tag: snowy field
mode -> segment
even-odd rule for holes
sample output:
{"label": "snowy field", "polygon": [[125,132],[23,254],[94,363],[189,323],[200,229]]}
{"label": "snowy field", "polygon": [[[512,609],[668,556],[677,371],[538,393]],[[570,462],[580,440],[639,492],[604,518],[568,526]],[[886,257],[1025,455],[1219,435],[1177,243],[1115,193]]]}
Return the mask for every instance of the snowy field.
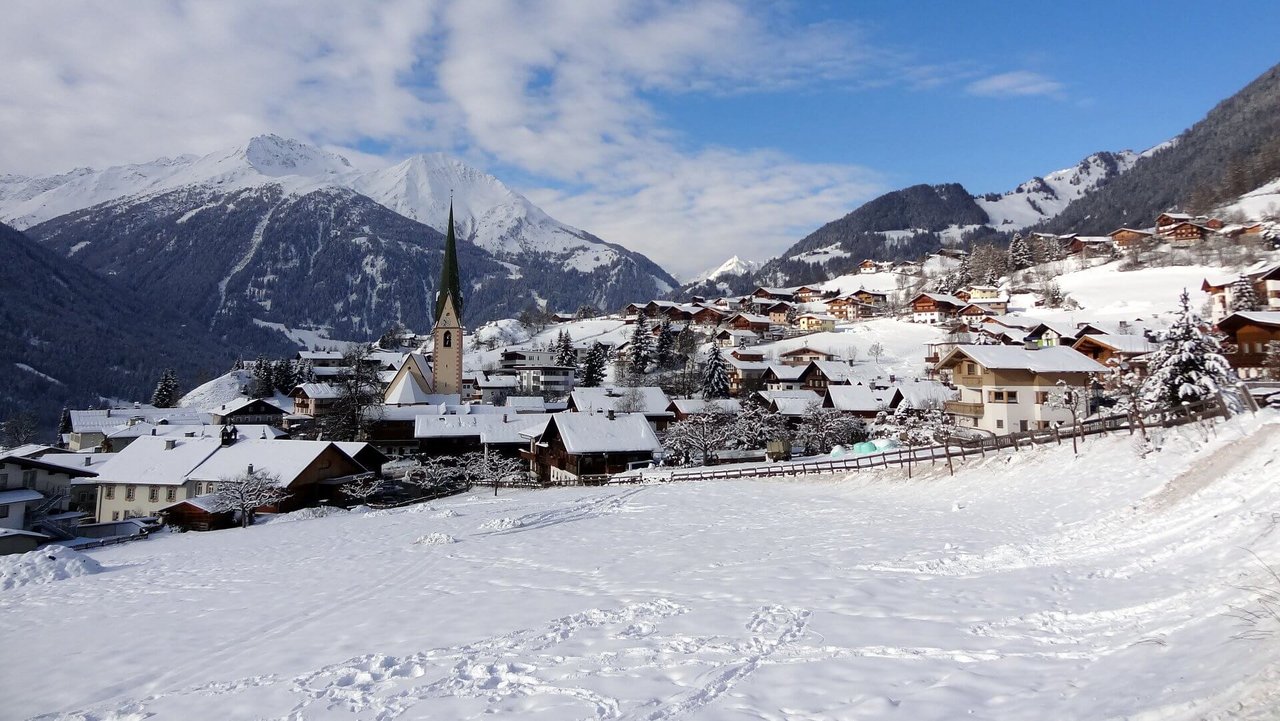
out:
{"label": "snowy field", "polygon": [[1272,414],[1222,424],[1207,444],[1203,429],[1185,428],[1166,436],[1163,450],[1141,459],[1128,435],[1089,439],[1079,458],[1066,446],[973,460],[950,478],[942,467],[828,478],[478,493],[391,512],[353,513],[303,520],[286,517],[246,530],[168,535],[92,553],[101,573],[37,575],[0,594],[0,632],[7,660],[0,682],[3,718],[85,719],[814,719],[1132,719],[1265,718],[1280,701],[1278,623],[1240,624],[1232,609],[1261,610],[1249,585],[1277,586],[1249,552],[1280,566],[1279,416]]}

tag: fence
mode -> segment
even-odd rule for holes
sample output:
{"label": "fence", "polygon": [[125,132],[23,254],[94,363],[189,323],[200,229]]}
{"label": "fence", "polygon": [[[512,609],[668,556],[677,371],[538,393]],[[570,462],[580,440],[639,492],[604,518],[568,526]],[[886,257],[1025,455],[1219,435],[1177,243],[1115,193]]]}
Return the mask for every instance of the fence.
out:
{"label": "fence", "polygon": [[907,466],[909,474],[914,465],[923,462],[936,463],[943,460],[954,473],[954,461],[1007,449],[1020,450],[1050,443],[1061,444],[1072,439],[1126,430],[1131,433],[1140,428],[1177,426],[1230,415],[1225,402],[1218,397],[1178,407],[1131,415],[1115,415],[1088,420],[1076,425],[1013,433],[1007,435],[955,440],[946,444],[897,449],[845,458],[817,461],[800,461],[741,467],[676,469],[663,473],[653,473],[612,480],[611,483],[634,483],[656,481],[691,481],[721,479],[779,477],[847,472],[890,466]]}

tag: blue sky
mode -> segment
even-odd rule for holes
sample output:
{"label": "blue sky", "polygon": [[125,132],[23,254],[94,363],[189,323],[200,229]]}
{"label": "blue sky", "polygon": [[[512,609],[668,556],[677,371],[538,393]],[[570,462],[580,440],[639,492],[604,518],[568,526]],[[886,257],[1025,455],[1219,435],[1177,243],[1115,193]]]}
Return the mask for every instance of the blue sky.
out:
{"label": "blue sky", "polygon": [[1280,3],[1102,3],[748,2],[744,0],[388,0],[360,4],[337,0],[208,3],[195,0],[141,0],[123,5],[80,1],[15,0],[0,27],[0,138],[0,172],[42,174],[228,148],[270,131],[336,150],[363,167],[390,164],[414,153],[444,151],[496,175],[561,220],[643,252],[681,277],[712,267],[732,254],[762,260],[882,192],[915,183],[961,182],[973,193],[1008,190],[1032,176],[1068,167],[1095,150],[1143,149],[1172,137],[1279,60],[1270,39],[1280,27]]}

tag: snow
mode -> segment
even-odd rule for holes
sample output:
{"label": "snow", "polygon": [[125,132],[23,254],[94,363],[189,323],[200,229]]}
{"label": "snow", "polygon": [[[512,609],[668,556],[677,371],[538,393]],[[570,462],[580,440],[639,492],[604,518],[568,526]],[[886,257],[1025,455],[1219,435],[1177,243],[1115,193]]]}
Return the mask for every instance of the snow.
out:
{"label": "snow", "polygon": [[[585,413],[559,413],[550,416],[547,428],[555,424],[567,453],[576,454],[645,451],[658,451],[661,447],[646,417],[641,414],[618,414],[611,418],[601,414]],[[521,435],[542,435],[527,431]]]}
{"label": "snow", "polygon": [[[946,332],[937,326],[915,323],[889,318],[877,318],[837,326],[837,331],[814,333],[751,347],[750,351],[764,353],[766,358],[775,358],[782,353],[807,347],[833,355],[836,360],[853,359],[854,379],[867,379],[893,374],[903,379],[918,376],[924,372],[925,344],[941,341]],[[877,342],[881,345],[883,352],[878,363],[871,360],[868,349]]]}
{"label": "snow", "polygon": [[1241,214],[1249,220],[1272,219],[1280,219],[1280,177],[1252,191],[1245,194],[1235,201],[1219,209],[1218,213],[1223,215],[1235,213]]}
{"label": "snow", "polygon": [[731,274],[739,275],[753,273],[759,270],[760,264],[754,261],[747,260],[735,255],[714,269],[696,275],[690,282],[696,283],[714,280],[722,275]]}
{"label": "snow", "polygon": [[766,481],[728,481],[470,494],[432,502],[429,514],[397,509],[206,533],[167,534],[91,553],[108,572],[4,592],[0,633],[27,661],[8,665],[0,687],[12,718],[201,718],[858,719],[1181,719],[1264,717],[1277,703],[1275,621],[1242,627],[1235,609],[1261,610],[1258,593],[1277,584],[1250,554],[1280,564],[1280,543],[1269,511],[1280,503],[1277,485],[1256,482],[1280,456],[1280,426],[1272,414],[1266,426],[1247,419],[1219,426],[1208,442],[1196,427],[1165,432],[1162,451],[1141,457],[1127,435],[1086,438],[1080,457],[1067,444],[971,459],[949,476],[945,465],[851,475]]}
{"label": "snow", "polygon": [[[1088,157],[1075,166],[1050,173],[1042,178],[1035,178],[1002,195],[994,201],[979,196],[974,199],[988,215],[992,226],[1000,230],[1019,230],[1058,215],[1070,204],[1094,188],[1106,178],[1106,165],[1097,154]],[[1126,172],[1136,161],[1139,155],[1127,150],[1115,154],[1119,172]]]}
{"label": "snow", "polygon": [[1000,369],[1029,370],[1035,373],[1063,373],[1067,372],[1096,373],[1107,372],[1107,367],[1070,347],[1058,346],[1030,349],[1019,346],[993,345],[959,345],[953,352],[961,353],[988,369]]}
{"label": "snow", "polygon": [[[46,584],[102,572],[102,566],[98,561],[84,554],[62,546],[52,545],[18,555],[0,556],[0,590],[8,592],[37,584]],[[8,699],[12,693],[6,693]]]}
{"label": "snow", "polygon": [[331,338],[329,334],[331,329],[327,327],[312,328],[290,327],[280,323],[270,322],[254,318],[253,321],[256,326],[277,330],[304,349],[310,350],[336,348],[340,351],[360,342],[340,340]]}
{"label": "snow", "polygon": [[31,366],[23,363],[15,363],[14,365],[19,369],[36,376],[51,383],[58,385],[65,385],[63,382],[55,378],[37,370]]}
{"label": "snow", "polygon": [[[1066,295],[1087,310],[1088,320],[1132,319],[1138,317],[1149,317],[1158,313],[1168,312],[1177,307],[1179,296],[1185,288],[1191,295],[1193,309],[1201,305],[1208,296],[1199,290],[1205,277],[1220,272],[1218,268],[1197,265],[1161,267],[1124,272],[1118,271],[1119,263],[1111,263],[1097,267],[1063,274],[1055,279]],[[1040,309],[1036,309],[1036,315],[1051,315]]]}

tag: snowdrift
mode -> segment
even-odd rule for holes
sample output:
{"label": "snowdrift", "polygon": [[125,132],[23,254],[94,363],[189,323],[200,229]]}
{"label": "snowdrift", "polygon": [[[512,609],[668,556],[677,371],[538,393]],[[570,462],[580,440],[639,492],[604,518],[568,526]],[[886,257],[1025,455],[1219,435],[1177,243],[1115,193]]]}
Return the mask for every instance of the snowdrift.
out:
{"label": "snowdrift", "polygon": [[0,556],[0,590],[6,591],[31,585],[48,583],[102,572],[102,566],[94,559],[77,551],[57,545],[51,545],[19,555]]}

